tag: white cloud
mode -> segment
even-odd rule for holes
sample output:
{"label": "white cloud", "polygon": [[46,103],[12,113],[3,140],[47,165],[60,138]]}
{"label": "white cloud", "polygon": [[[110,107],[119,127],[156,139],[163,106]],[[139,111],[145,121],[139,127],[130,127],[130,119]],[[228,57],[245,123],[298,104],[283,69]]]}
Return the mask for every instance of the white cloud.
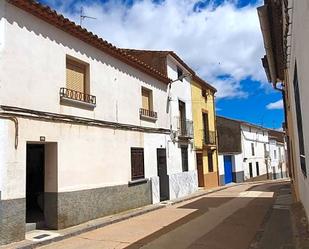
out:
{"label": "white cloud", "polygon": [[270,103],[265,107],[269,110],[279,109],[283,109],[283,100],[278,100],[278,101]]}
{"label": "white cloud", "polygon": [[[218,98],[231,97],[229,98],[244,97],[248,94],[243,91],[239,82],[243,79],[250,77],[254,80],[265,81],[265,76],[260,61],[264,52],[261,34],[255,5],[250,5],[240,9],[235,7],[235,0],[230,0],[215,8],[210,6],[197,12],[193,12],[193,7],[197,0],[166,0],[159,4],[154,3],[150,0],[143,0],[135,1],[131,7],[126,6],[119,0],[114,0],[104,4],[93,1],[84,2],[83,6],[86,15],[98,18],[96,20],[84,19],[84,26],[119,47],[145,49],[173,50],[179,55],[206,80],[218,88]],[[74,13],[63,13],[68,17],[79,22],[79,2],[76,3]],[[58,9],[62,12],[68,9],[66,5],[66,0]],[[229,75],[228,79],[218,80],[218,75]]]}

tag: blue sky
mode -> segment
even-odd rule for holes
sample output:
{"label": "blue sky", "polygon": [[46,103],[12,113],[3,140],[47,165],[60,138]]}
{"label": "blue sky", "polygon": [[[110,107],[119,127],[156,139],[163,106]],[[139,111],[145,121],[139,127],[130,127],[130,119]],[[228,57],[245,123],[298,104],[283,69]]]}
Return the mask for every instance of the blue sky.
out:
{"label": "blue sky", "polygon": [[83,26],[119,47],[143,49],[173,50],[181,57],[207,82],[214,85],[218,90],[216,101],[218,115],[239,119],[272,128],[280,128],[283,121],[283,115],[281,93],[272,89],[266,80],[265,74],[262,67],[260,58],[264,55],[263,43],[256,11],[256,7],[262,4],[262,0],[143,0],[39,0],[45,3],[79,24],[79,12],[81,5],[86,15],[96,17],[96,20],[87,19],[83,21]]}

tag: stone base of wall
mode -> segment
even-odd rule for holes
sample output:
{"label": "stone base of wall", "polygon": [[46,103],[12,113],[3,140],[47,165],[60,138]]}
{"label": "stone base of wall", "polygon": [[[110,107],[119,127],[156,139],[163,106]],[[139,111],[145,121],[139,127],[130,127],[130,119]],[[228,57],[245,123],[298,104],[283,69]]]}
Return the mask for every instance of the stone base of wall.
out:
{"label": "stone base of wall", "polygon": [[170,199],[180,198],[188,195],[198,190],[198,180],[197,171],[195,170],[193,171],[183,172],[169,175],[169,185]]}
{"label": "stone base of wall", "polygon": [[244,171],[239,171],[241,172],[232,172],[232,174],[233,182],[237,183],[244,182]]}
{"label": "stone base of wall", "polygon": [[25,199],[14,199],[12,200],[0,200],[0,245],[16,242],[25,239],[25,222],[26,204]]}
{"label": "stone base of wall", "polygon": [[55,229],[61,229],[79,224],[90,220],[124,211],[151,204],[152,200],[151,187],[151,183],[149,180],[148,182],[131,186],[125,185],[114,186],[95,189],[61,193],[48,193],[47,197],[52,199],[52,202],[46,202],[45,205],[46,212],[45,213],[46,224],[48,228]]}
{"label": "stone base of wall", "polygon": [[224,186],[225,184],[225,175],[219,175],[219,184],[220,186]]}

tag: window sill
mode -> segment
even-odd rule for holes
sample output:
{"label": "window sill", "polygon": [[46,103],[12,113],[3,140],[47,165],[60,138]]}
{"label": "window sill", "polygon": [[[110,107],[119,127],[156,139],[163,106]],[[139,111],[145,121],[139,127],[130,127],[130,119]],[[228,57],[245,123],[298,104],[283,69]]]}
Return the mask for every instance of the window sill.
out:
{"label": "window sill", "polygon": [[143,120],[151,122],[156,122],[157,120],[157,118],[144,115],[140,114],[140,119]]}
{"label": "window sill", "polygon": [[145,183],[149,181],[149,179],[147,178],[143,178],[141,179],[133,180],[128,182],[128,185],[131,186]]}
{"label": "window sill", "polygon": [[76,100],[61,96],[60,99],[60,104],[63,105],[79,108],[83,109],[92,110],[96,107],[96,104],[89,103],[77,100]]}

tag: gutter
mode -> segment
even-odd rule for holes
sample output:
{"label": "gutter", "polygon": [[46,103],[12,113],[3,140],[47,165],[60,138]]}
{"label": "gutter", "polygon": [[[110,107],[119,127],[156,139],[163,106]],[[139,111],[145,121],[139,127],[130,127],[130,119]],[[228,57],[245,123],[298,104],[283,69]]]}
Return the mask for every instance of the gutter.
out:
{"label": "gutter", "polygon": [[274,54],[272,47],[272,42],[271,35],[270,24],[268,16],[268,5],[264,5],[262,6],[257,8],[257,10],[259,18],[261,30],[263,36],[264,44],[264,48],[265,48],[268,65],[268,67],[270,75],[270,81],[273,85],[274,88],[276,88],[277,78],[277,71],[276,73]]}

